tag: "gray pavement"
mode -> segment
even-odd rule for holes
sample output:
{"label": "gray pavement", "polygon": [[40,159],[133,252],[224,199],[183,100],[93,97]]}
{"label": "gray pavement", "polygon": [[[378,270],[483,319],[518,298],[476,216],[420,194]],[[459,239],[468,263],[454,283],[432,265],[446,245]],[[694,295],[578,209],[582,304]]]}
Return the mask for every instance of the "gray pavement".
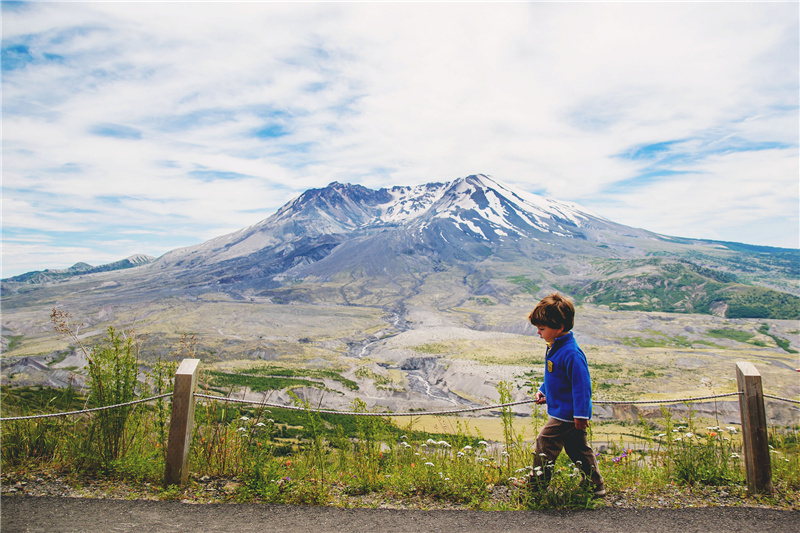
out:
{"label": "gray pavement", "polygon": [[591,511],[544,512],[538,511],[434,511],[371,509],[346,509],[327,507],[249,504],[214,504],[194,505],[177,502],[16,496],[4,496],[0,502],[0,525],[3,533],[32,532],[79,532],[83,533],[132,532],[138,533],[161,532],[305,532],[332,533],[357,531],[390,533],[465,532],[641,532],[685,533],[694,532],[723,532],[800,533],[800,512],[742,507],[718,507],[683,509],[629,509],[607,508]]}

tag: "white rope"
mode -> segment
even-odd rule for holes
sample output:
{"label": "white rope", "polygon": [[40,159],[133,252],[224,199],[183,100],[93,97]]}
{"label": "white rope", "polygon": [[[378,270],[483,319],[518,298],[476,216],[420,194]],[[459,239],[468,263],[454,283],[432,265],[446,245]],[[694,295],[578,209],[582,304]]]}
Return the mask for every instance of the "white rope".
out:
{"label": "white rope", "polygon": [[766,394],[763,394],[764,397],[782,401],[796,404],[800,404],[800,400],[796,400],[787,398],[780,397]]}
{"label": "white rope", "polygon": [[[511,403],[429,412],[424,411],[406,412],[374,412],[370,413],[321,409],[309,409],[319,413],[362,416],[387,416],[391,417],[429,415],[445,415],[515,406],[534,402],[535,400],[529,399]],[[618,401],[593,400],[593,404],[650,404],[681,403],[709,399],[741,395],[737,392],[711,396],[660,400]],[[304,407],[296,406],[288,406],[280,404],[251,400],[238,399],[226,397],[213,396],[204,394],[194,394],[195,397],[205,398],[222,401],[238,403],[255,404],[262,406],[301,411],[308,410]]]}
{"label": "white rope", "polygon": [[530,403],[536,400],[531,399],[505,404],[456,409],[431,412],[364,412],[340,411],[325,409],[309,409],[299,406],[292,406],[260,401],[239,399],[201,394],[194,394],[195,397],[205,398],[228,402],[252,404],[256,404],[262,406],[301,411],[311,410],[318,413],[359,416],[395,416],[443,415],[474,411],[493,409]]}
{"label": "white rope", "polygon": [[[534,402],[535,400],[529,399],[511,403],[437,411],[396,412],[365,412],[341,411],[326,409],[313,409],[314,412],[329,414],[360,416],[392,416],[447,415],[516,406]],[[47,414],[0,418],[1,422],[66,416],[94,412],[147,402],[171,396],[171,392],[152,397],[119,404],[75,411]],[[742,395],[741,391],[717,395],[660,400],[634,400],[626,401],[598,400],[591,402],[595,405],[626,405],[684,403]],[[193,394],[196,397],[228,402],[250,404],[305,412],[307,408],[299,406],[291,406],[267,402],[239,399],[201,394]],[[764,394],[763,397],[796,404],[800,404],[797,400]]]}
{"label": "white rope", "polygon": [[646,404],[682,403],[713,399],[734,396],[738,396],[742,394],[741,392],[736,392],[732,393],[728,393],[724,394],[699,397],[695,397],[661,400],[650,400],[620,401],[602,400],[592,401],[593,404],[601,405],[605,404],[612,405],[623,405]]}
{"label": "white rope", "polygon": [[0,418],[0,421],[4,421],[27,420],[31,419],[55,417],[73,415],[99,411],[121,407],[151,401],[170,396],[172,396],[172,393],[166,393],[164,394],[144,399],[135,400],[130,402],[82,410],[49,414]]}

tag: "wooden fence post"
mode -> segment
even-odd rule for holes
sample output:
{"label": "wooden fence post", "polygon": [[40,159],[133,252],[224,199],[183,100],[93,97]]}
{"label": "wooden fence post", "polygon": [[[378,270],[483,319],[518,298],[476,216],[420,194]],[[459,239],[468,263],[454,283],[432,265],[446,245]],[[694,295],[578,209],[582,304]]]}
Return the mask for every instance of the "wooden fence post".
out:
{"label": "wooden fence post", "polygon": [[774,489],[771,477],[771,465],[761,375],[751,362],[737,362],[737,381],[738,385],[743,443],[748,490],[751,494],[766,493],[772,493]]}
{"label": "wooden fence post", "polygon": [[175,485],[185,485],[188,481],[188,460],[194,417],[194,391],[197,383],[199,359],[184,359],[179,366],[175,375],[175,382],[172,403],[172,410],[165,467],[164,486]]}

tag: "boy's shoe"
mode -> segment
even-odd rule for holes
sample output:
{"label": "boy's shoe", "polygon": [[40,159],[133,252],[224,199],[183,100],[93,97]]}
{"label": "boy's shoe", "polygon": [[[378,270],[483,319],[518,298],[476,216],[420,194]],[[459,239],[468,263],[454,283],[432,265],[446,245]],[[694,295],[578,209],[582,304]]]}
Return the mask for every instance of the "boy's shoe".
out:
{"label": "boy's shoe", "polygon": [[600,498],[606,496],[606,490],[604,485],[600,485],[602,486],[595,487],[594,494],[595,497]]}

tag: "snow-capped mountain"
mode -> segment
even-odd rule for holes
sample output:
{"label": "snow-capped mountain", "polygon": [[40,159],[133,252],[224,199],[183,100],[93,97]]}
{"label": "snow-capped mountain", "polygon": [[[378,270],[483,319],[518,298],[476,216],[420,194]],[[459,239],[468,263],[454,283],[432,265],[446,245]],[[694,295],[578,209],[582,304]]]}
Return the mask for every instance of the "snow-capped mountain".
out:
{"label": "snow-capped mountain", "polygon": [[[105,275],[96,297],[114,302],[217,292],[236,298],[267,298],[276,304],[295,301],[376,306],[392,308],[405,302],[449,308],[473,301],[501,303],[559,288],[585,301],[633,309],[716,313],[728,316],[800,317],[800,304],[796,292],[797,251],[668,237],[614,223],[574,203],[549,199],[514,188],[485,175],[474,175],[448,182],[378,189],[335,182],[323,188],[308,190],[260,223],[197,245],[172,251],[148,264],[127,270],[75,276],[90,285],[93,277]],[[4,297],[18,293],[20,298],[52,301],[46,279],[35,293],[18,285],[26,280],[4,280]],[[742,279],[762,286],[757,289]]]}
{"label": "snow-capped mountain", "polygon": [[[492,243],[505,237],[541,239],[547,236],[586,239],[597,229],[623,228],[576,204],[549,199],[503,184],[485,175],[474,175],[446,183],[433,183],[411,187],[396,186],[388,189],[372,190],[359,185],[345,185],[335,182],[324,188],[309,190],[277,211],[274,215],[255,225],[197,246],[177,250],[165,255],[159,262],[163,265],[188,261],[196,264],[200,258],[206,264],[228,261],[261,252],[267,248],[289,252],[297,241],[318,240],[331,243],[325,236],[336,236],[336,242],[390,229],[400,229],[421,233],[436,230],[446,244],[444,224],[464,234],[455,240],[459,242],[465,238]],[[639,236],[654,237],[646,232],[633,230]]]}
{"label": "snow-capped mountain", "polygon": [[196,246],[175,250],[161,257],[151,268],[161,270],[164,281],[174,276],[183,283],[195,287],[223,286],[228,290],[262,291],[277,288],[291,281],[312,279],[318,281],[375,277],[377,285],[410,284],[422,274],[462,264],[473,270],[477,263],[495,260],[509,262],[544,261],[556,254],[586,252],[587,246],[600,255],[640,253],[624,241],[630,237],[652,241],[660,239],[657,235],[614,223],[576,204],[549,199],[514,188],[485,175],[472,175],[446,183],[432,183],[411,187],[399,186],[377,190],[335,182],[323,188],[308,190],[266,219],[252,226]]}

